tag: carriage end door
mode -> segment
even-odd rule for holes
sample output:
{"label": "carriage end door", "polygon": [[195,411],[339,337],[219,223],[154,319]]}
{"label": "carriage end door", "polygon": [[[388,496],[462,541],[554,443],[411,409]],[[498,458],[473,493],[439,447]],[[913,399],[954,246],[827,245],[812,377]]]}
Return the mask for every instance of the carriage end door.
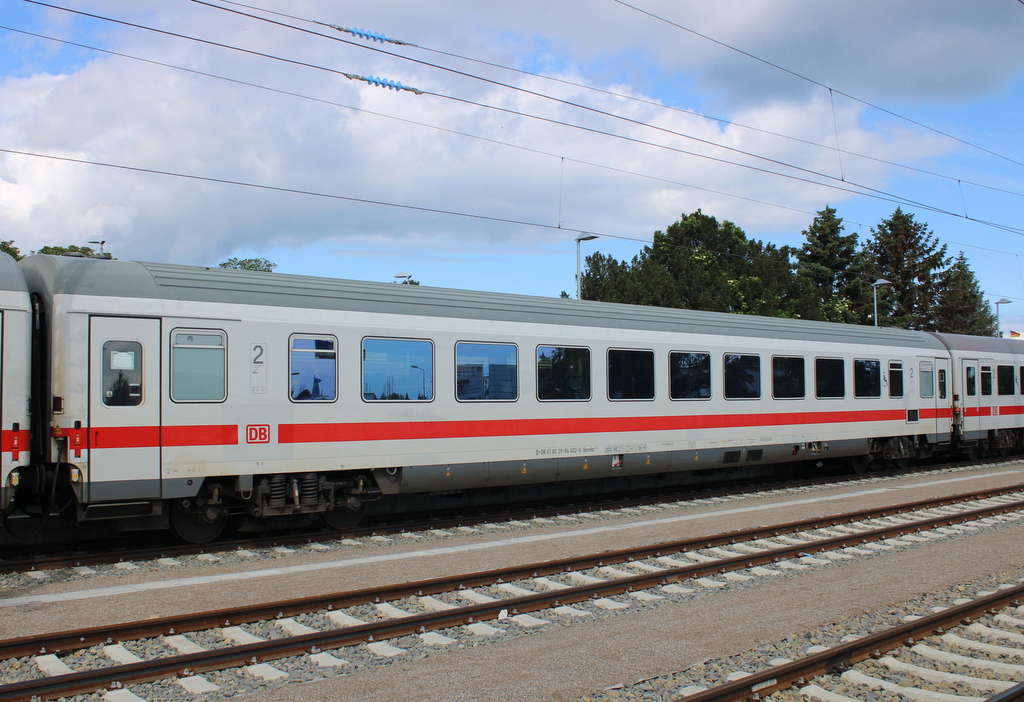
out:
{"label": "carriage end door", "polygon": [[99,502],[159,498],[161,494],[161,440],[160,319],[92,316],[90,320],[88,463],[87,502]]}

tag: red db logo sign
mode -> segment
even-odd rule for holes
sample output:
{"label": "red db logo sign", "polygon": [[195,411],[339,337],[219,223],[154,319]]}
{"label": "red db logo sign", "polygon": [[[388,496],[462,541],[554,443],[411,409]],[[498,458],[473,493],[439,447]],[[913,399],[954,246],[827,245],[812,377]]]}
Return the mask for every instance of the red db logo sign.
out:
{"label": "red db logo sign", "polygon": [[246,442],[250,444],[270,443],[270,425],[246,425]]}

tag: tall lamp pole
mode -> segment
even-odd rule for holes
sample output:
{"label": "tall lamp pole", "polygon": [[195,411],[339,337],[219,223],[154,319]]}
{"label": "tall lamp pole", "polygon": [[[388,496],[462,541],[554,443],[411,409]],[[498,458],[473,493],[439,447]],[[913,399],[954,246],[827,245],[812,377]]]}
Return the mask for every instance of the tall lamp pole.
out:
{"label": "tall lamp pole", "polygon": [[1002,338],[1003,334],[1000,326],[999,317],[999,306],[1005,304],[1009,304],[1013,302],[1005,298],[1001,298],[1001,299],[995,302],[996,313],[997,323],[997,329],[999,337]]}
{"label": "tall lamp pole", "polygon": [[582,234],[575,238],[577,258],[577,271],[576,275],[577,289],[577,300],[579,300],[581,295],[581,263],[580,259],[581,255],[581,242],[593,240],[599,238],[597,235]]}
{"label": "tall lamp pole", "polygon": [[878,285],[891,285],[892,283],[884,279],[879,278],[872,284],[874,296],[874,324],[877,328],[878,324],[877,292]]}

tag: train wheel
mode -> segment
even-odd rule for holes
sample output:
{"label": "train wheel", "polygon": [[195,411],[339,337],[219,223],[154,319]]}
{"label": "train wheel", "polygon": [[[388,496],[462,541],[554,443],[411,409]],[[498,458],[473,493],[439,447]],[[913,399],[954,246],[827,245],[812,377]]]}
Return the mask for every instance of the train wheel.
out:
{"label": "train wheel", "polygon": [[334,509],[320,513],[320,519],[327,527],[333,530],[342,531],[353,528],[361,519],[365,511],[365,502],[362,500],[356,500],[358,507],[351,507],[345,504],[339,504]]}
{"label": "train wheel", "polygon": [[171,532],[179,539],[187,543],[200,544],[209,542],[218,537],[224,530],[227,523],[227,514],[222,511],[218,511],[211,520],[211,515],[204,511],[194,511],[189,502],[179,500],[171,503],[169,518]]}
{"label": "train wheel", "polygon": [[871,460],[869,456],[863,455],[858,456],[853,456],[848,458],[848,467],[856,474],[864,474],[869,468],[871,464]]}

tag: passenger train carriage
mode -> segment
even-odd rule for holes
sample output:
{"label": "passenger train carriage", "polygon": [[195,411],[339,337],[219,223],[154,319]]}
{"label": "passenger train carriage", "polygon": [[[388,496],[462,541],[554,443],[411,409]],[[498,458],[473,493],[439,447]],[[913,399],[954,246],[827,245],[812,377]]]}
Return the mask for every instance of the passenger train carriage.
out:
{"label": "passenger train carriage", "polygon": [[0,510],[9,503],[13,495],[13,489],[19,477],[18,469],[30,465],[31,459],[29,442],[30,434],[28,407],[30,380],[30,334],[31,326],[30,299],[25,282],[13,258],[0,251]]}
{"label": "passenger train carriage", "polygon": [[214,538],[231,516],[264,519],[316,514],[338,529],[354,524],[372,496],[447,492],[646,475],[727,471],[792,461],[849,462],[861,469],[876,461],[907,461],[939,451],[1007,450],[1021,445],[1023,350],[1019,342],[858,326],[205,268],[72,257],[32,256],[18,264],[36,304],[31,468],[27,452],[10,451],[8,435],[24,437],[25,418],[16,414],[26,362],[5,341],[14,336],[22,345],[28,313],[24,286],[0,292],[4,307],[4,501],[46,509],[48,493],[76,521],[119,520],[134,527],[167,527],[190,542]]}

